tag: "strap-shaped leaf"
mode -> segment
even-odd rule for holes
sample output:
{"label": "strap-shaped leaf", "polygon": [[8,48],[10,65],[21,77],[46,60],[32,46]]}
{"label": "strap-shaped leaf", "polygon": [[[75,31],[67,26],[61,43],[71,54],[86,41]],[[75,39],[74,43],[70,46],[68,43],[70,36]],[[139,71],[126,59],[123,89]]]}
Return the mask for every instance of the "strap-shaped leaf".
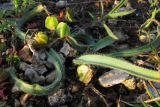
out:
{"label": "strap-shaped leaf", "polygon": [[77,42],[74,38],[70,36],[66,36],[65,39],[66,40],[70,43],[68,44],[71,44],[73,48],[77,49],[78,51],[83,52],[89,49],[90,46],[88,45],[81,44]]}
{"label": "strap-shaped leaf", "polygon": [[151,51],[155,49],[159,46],[160,46],[160,36],[158,37],[154,40],[152,42],[140,47],[128,50],[121,51],[108,54],[107,55],[115,57],[125,57],[134,56],[147,52]]}
{"label": "strap-shaped leaf", "polygon": [[127,61],[116,58],[110,57],[111,56],[100,55],[91,54],[87,55],[83,55],[76,59],[74,61],[75,64],[89,64],[96,65],[104,67],[106,67],[114,69],[123,70],[125,72],[130,74],[144,79],[153,81],[158,82],[160,82],[160,72],[144,68],[137,66],[128,62]]}
{"label": "strap-shaped leaf", "polygon": [[118,38],[111,30],[105,23],[103,23],[103,27],[104,27],[108,35],[109,36],[114,39],[117,40],[118,40]]}
{"label": "strap-shaped leaf", "polygon": [[23,32],[19,30],[21,29],[16,28],[15,31],[15,35],[20,39],[23,41],[25,40],[26,34]]}
{"label": "strap-shaped leaf", "polygon": [[107,36],[103,38],[96,42],[92,47],[92,49],[94,52],[99,50],[105,47],[110,45],[116,41],[109,36]]}
{"label": "strap-shaped leaf", "polygon": [[136,11],[134,10],[128,10],[126,11],[118,12],[112,13],[107,15],[106,17],[111,18],[115,18],[128,15]]}
{"label": "strap-shaped leaf", "polygon": [[119,11],[119,10],[124,4],[126,0],[121,0],[118,5],[113,8],[108,14],[112,14],[113,13]]}
{"label": "strap-shaped leaf", "polygon": [[56,78],[50,85],[46,86],[42,86],[38,84],[30,84],[18,78],[17,77],[15,71],[16,73],[16,69],[12,66],[9,71],[10,74],[15,83],[16,86],[23,91],[30,94],[37,95],[46,95],[50,94],[54,92],[59,88],[61,80],[62,80],[64,72],[64,68],[60,58],[58,54],[52,49],[48,52],[50,53],[47,53],[48,56],[48,60],[55,65],[56,71]]}

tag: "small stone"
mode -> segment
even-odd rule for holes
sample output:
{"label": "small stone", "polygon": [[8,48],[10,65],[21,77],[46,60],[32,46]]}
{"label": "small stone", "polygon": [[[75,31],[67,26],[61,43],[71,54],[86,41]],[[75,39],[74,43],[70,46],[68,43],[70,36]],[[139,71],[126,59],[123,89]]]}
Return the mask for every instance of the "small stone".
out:
{"label": "small stone", "polygon": [[59,7],[63,7],[67,5],[68,4],[67,0],[61,0],[57,2],[56,1],[56,6]]}
{"label": "small stone", "polygon": [[47,75],[46,78],[46,82],[49,83],[53,82],[55,80],[56,76],[56,71],[53,71]]}
{"label": "small stone", "polygon": [[60,50],[60,52],[64,54],[66,56],[71,57],[76,56],[77,52],[77,50],[76,50],[72,48],[71,48],[69,44],[65,42],[63,45],[63,46]]}
{"label": "small stone", "polygon": [[45,61],[45,66],[50,69],[54,69],[54,65],[48,61]]}
{"label": "small stone", "polygon": [[75,93],[79,91],[79,86],[75,85],[73,85],[72,87],[72,91],[71,89],[72,93]]}
{"label": "small stone", "polygon": [[23,62],[21,62],[19,68],[20,70],[24,71],[29,68],[30,68],[32,67],[28,64]]}
{"label": "small stone", "polygon": [[44,51],[40,51],[39,54],[39,59],[44,61],[47,57],[46,53]]}
{"label": "small stone", "polygon": [[72,100],[72,97],[70,93],[68,93],[66,94],[64,89],[59,89],[57,92],[52,95],[48,96],[48,101],[50,105],[50,106],[57,107],[59,105],[65,104],[66,103]]}
{"label": "small stone", "polygon": [[122,71],[118,70],[112,70],[108,72],[106,72],[101,76],[100,76],[98,80],[99,80],[100,85],[107,88],[117,84],[119,84],[128,79],[130,75]]}
{"label": "small stone", "polygon": [[119,31],[115,30],[117,31],[113,31],[113,32],[119,39],[119,41],[124,41],[128,39],[130,37],[127,35],[123,33],[125,32]]}
{"label": "small stone", "polygon": [[129,48],[128,44],[121,44],[123,45],[119,45],[118,48],[120,50],[125,50],[129,49]]}
{"label": "small stone", "polygon": [[108,19],[108,23],[113,25],[117,25],[118,20],[116,19]]}
{"label": "small stone", "polygon": [[32,69],[27,69],[25,72],[25,76],[33,83],[43,83],[45,80],[44,76],[39,76],[36,71],[35,71]]}
{"label": "small stone", "polygon": [[15,107],[20,107],[20,105],[21,105],[19,100],[17,99],[15,99],[14,103]]}
{"label": "small stone", "polygon": [[15,85],[14,85],[11,90],[12,93],[23,92]]}
{"label": "small stone", "polygon": [[42,75],[47,72],[47,69],[44,65],[40,64],[33,64],[32,67],[32,69],[38,73],[40,75]]}

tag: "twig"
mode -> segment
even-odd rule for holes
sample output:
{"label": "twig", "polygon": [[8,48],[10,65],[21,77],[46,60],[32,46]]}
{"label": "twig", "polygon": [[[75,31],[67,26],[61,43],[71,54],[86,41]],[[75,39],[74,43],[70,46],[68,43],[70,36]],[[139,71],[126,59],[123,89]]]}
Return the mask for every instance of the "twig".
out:
{"label": "twig", "polygon": [[106,107],[110,107],[106,101],[106,100],[102,94],[91,84],[89,84],[89,86],[98,96],[99,94],[99,96],[103,101],[105,103]]}
{"label": "twig", "polygon": [[158,98],[155,98],[144,101],[146,103],[150,103],[156,101],[160,101],[160,97],[156,97]]}

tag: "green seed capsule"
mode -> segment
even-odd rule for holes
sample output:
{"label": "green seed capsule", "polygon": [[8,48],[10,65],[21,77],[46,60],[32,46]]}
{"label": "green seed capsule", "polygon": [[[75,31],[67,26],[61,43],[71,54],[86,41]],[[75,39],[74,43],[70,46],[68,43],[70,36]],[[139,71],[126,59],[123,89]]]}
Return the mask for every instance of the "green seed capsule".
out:
{"label": "green seed capsule", "polygon": [[66,23],[62,22],[60,22],[57,27],[56,30],[56,31],[60,37],[60,38],[64,38],[65,36],[69,36],[70,34],[70,28]]}
{"label": "green seed capsule", "polygon": [[58,19],[54,16],[48,16],[45,21],[45,27],[50,30],[55,30],[58,24]]}
{"label": "green seed capsule", "polygon": [[45,33],[41,32],[38,32],[35,36],[34,38],[39,45],[46,45],[48,42],[48,37]]}

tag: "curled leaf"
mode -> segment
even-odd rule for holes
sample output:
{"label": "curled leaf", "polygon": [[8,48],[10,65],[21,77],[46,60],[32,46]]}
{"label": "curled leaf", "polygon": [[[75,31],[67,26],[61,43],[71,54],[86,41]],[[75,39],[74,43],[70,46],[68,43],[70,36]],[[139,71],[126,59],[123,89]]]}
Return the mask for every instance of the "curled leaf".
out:
{"label": "curled leaf", "polygon": [[57,75],[55,80],[50,84],[46,86],[42,86],[38,84],[30,84],[20,79],[16,76],[16,70],[14,66],[11,66],[8,70],[8,71],[10,75],[14,81],[16,86],[23,91],[30,94],[37,95],[46,95],[50,94],[54,92],[59,88],[60,84],[61,80],[62,81],[64,70],[63,64],[62,64],[60,56],[52,49],[49,49],[51,50],[47,53],[48,59],[51,63],[55,65],[56,71],[56,75]]}

